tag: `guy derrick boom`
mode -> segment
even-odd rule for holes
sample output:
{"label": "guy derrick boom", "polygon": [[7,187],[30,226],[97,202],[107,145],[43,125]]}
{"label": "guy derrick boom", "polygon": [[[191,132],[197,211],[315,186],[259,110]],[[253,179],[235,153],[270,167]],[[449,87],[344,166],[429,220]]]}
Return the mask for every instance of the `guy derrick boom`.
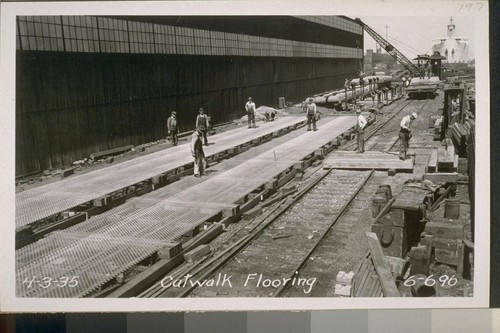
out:
{"label": "guy derrick boom", "polygon": [[359,23],[368,34],[389,54],[399,63],[406,69],[414,76],[420,72],[419,68],[414,64],[407,58],[398,50],[391,44],[381,36],[362,21],[358,17],[354,20]]}

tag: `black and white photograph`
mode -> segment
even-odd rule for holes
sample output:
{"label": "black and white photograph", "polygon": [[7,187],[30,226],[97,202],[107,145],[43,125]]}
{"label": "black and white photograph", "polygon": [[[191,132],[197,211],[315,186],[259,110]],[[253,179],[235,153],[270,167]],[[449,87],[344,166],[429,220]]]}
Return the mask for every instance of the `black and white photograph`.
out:
{"label": "black and white photograph", "polygon": [[489,196],[476,197],[475,193],[489,193],[489,172],[480,166],[489,163],[488,46],[484,18],[488,14],[487,3],[441,3],[415,2],[359,8],[346,2],[329,11],[294,3],[284,10],[257,2],[201,3],[181,2],[116,4],[116,8],[97,5],[15,4],[2,7],[2,105],[6,130],[2,135],[2,199],[4,204],[1,254],[7,264],[2,268],[2,308],[20,311],[85,311],[127,309],[142,310],[327,309],[343,308],[484,307],[489,303]]}

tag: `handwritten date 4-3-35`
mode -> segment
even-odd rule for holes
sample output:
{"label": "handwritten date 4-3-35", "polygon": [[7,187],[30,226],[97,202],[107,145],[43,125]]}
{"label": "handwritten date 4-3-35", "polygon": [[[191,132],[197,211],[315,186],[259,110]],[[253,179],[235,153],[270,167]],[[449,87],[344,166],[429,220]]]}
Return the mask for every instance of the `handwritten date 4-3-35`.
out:
{"label": "handwritten date 4-3-35", "polygon": [[37,286],[41,288],[48,288],[53,285],[61,288],[68,287],[72,288],[78,286],[78,280],[79,276],[75,276],[71,277],[64,276],[57,278],[47,277],[39,278],[35,276],[31,278],[28,277],[23,280],[23,285],[26,285],[26,288],[31,288]]}

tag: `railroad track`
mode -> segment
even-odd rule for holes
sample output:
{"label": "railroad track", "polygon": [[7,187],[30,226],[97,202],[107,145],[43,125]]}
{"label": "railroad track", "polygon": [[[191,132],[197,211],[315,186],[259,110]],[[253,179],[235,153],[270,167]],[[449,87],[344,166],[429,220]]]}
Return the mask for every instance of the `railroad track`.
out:
{"label": "railroad track", "polygon": [[[350,251],[357,251],[359,258],[366,253],[366,248],[360,245],[364,243],[363,233],[352,233],[354,227],[369,229],[371,223],[369,207],[374,193],[378,187],[386,178],[385,173],[376,173],[372,171],[336,171],[321,171],[299,194],[300,199],[282,203],[268,213],[256,223],[258,227],[238,238],[234,235],[229,238],[238,239],[224,250],[213,257],[190,266],[182,266],[157,284],[142,293],[139,297],[241,296],[246,297],[299,297],[305,294],[323,296],[333,296],[334,292],[335,278],[332,273],[355,266],[353,262],[347,262],[342,254],[342,240],[354,237]],[[411,105],[410,112],[419,111],[425,106],[427,102],[413,103],[409,101],[395,113],[389,116],[370,131],[369,138],[375,136],[379,130],[396,125],[399,130],[399,118],[394,117]],[[389,152],[397,142],[397,138],[384,143],[384,149]],[[317,292],[304,285],[317,282]],[[379,142],[372,145],[370,149],[382,147]],[[219,285],[222,277],[223,285]],[[224,282],[224,277],[230,278]],[[215,282],[216,286],[209,285]]]}
{"label": "railroad track", "polygon": [[[130,240],[130,247],[126,253],[118,251],[114,244],[114,239],[122,239],[127,236],[117,230],[110,230],[109,237],[94,236],[91,231],[95,228],[101,229],[103,221],[98,218],[92,223],[87,225],[79,234],[85,237],[86,241],[79,244],[73,244],[74,240],[66,238],[61,238],[61,244],[57,239],[41,251],[40,254],[46,254],[51,253],[50,257],[55,257],[60,248],[66,248],[70,253],[73,258],[72,262],[64,263],[57,262],[56,258],[50,265],[55,267],[45,267],[53,272],[59,271],[60,264],[64,266],[64,271],[66,275],[71,275],[71,272],[78,272],[78,267],[85,265],[88,259],[81,257],[82,251],[95,253],[94,259],[98,259],[102,262],[101,269],[95,272],[87,272],[85,278],[89,285],[94,285],[93,278],[98,277],[102,281],[101,271],[108,271],[115,268],[106,266],[106,262],[122,262],[122,259],[127,257],[129,252],[139,253],[151,251],[149,247],[156,248],[159,244],[151,244]],[[320,235],[324,235],[321,230],[328,231],[326,221],[335,215],[320,204],[315,206],[314,202],[320,202],[320,199],[328,197],[335,201],[339,198],[346,199],[342,193],[348,193],[358,186],[360,172],[352,172],[351,176],[342,177],[341,173],[346,171],[335,171],[330,175],[323,171],[319,171],[311,178],[321,179],[321,181],[328,182],[331,177],[339,176],[339,180],[331,180],[328,186],[318,186],[318,190],[314,189],[314,186],[306,185],[307,191],[303,192],[304,196],[307,192],[307,198],[316,191],[320,192],[317,198],[308,204],[306,199],[300,199],[300,202],[306,202],[305,205],[315,207],[307,215],[309,219],[301,231],[295,230],[298,235],[305,235],[308,239],[317,240]],[[66,297],[71,296],[63,291],[69,288],[51,288],[51,290],[46,290],[43,284],[38,283],[38,286],[33,285],[29,290],[21,289],[17,291],[19,295],[27,296],[46,297]],[[32,251],[26,251],[26,254],[23,249],[17,259],[18,268],[21,277],[33,275],[27,264],[37,260],[40,256],[36,253]],[[273,235],[271,237],[275,243],[288,241],[292,241],[292,245],[281,244],[293,251],[293,235],[283,234],[284,225],[282,229],[277,229],[279,234]],[[138,229],[138,235],[144,238],[152,239],[154,235],[163,232],[162,230],[152,229],[144,233]],[[115,217],[121,213],[125,214],[129,218],[133,217],[125,211],[119,209],[110,213]],[[144,204],[148,206],[147,202],[142,202],[141,198],[137,198],[137,204],[140,206]],[[255,229],[255,231],[265,233],[273,229]],[[304,257],[304,254],[290,254],[289,257]],[[80,296],[84,296],[92,292],[90,289]],[[165,290],[161,290],[160,295],[165,296]],[[327,204],[335,208],[335,202]],[[396,115],[392,115],[390,119],[382,123],[385,124]],[[317,219],[317,216],[323,215],[324,219]],[[114,275],[110,273],[109,280],[113,279]],[[271,251],[281,251],[279,247]],[[317,178],[319,173],[324,173],[321,177]],[[289,226],[293,224],[293,221],[288,221]],[[135,263],[125,262],[128,266]],[[181,295],[186,296],[190,291]],[[299,207],[299,203],[292,206]],[[295,271],[290,271],[293,273],[299,269],[298,267]],[[291,262],[292,266],[297,263]],[[384,126],[377,125],[377,128]],[[357,190],[361,190],[361,185]],[[348,206],[343,206],[342,210]],[[101,218],[106,218],[104,214]],[[319,223],[317,226],[313,223]],[[24,284],[19,287],[25,287]],[[305,262],[300,263],[302,266]],[[321,192],[324,188],[324,193]],[[181,270],[187,268],[180,268]],[[342,205],[342,203],[337,204]]]}
{"label": "railroad track", "polygon": [[[376,122],[374,125],[368,127],[365,133],[365,150],[389,151],[394,146],[398,139],[398,130],[399,132],[401,118],[397,116],[402,114],[403,111],[410,113],[415,111],[418,115],[424,107],[429,104],[429,100],[408,100],[404,102],[403,106],[398,106],[386,111]],[[357,149],[357,145],[356,141],[352,141],[340,147],[343,150],[352,150]]]}
{"label": "railroad track", "polygon": [[[321,170],[314,178],[292,201],[276,208],[259,221],[255,229],[246,236],[241,237],[220,254],[204,264],[183,267],[172,273],[154,286],[141,294],[139,297],[185,297],[193,294],[197,296],[217,295],[254,297],[261,296],[278,296],[288,283],[299,283],[297,273],[306,262],[328,231],[343,213],[374,172],[368,171],[346,171],[342,170],[326,171]],[[209,281],[213,273],[219,276],[231,276],[231,285],[197,288],[195,281]],[[267,280],[282,281],[280,288],[274,290],[265,284]],[[178,280],[186,281],[188,276],[187,287],[179,288],[167,282]],[[270,255],[280,253],[279,257]],[[259,279],[264,282],[260,284]]]}

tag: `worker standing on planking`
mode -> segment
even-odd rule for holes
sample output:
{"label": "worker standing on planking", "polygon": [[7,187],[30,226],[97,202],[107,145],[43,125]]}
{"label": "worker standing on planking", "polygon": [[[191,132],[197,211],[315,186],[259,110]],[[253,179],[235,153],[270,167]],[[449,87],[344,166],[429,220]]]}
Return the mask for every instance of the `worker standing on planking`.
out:
{"label": "worker standing on planking", "polygon": [[403,160],[407,159],[407,153],[409,146],[409,141],[411,138],[411,132],[410,125],[411,121],[412,121],[417,118],[417,114],[414,112],[410,115],[404,116],[400,124],[400,128],[399,137],[401,142],[400,143],[400,149],[399,158]]}
{"label": "worker standing on planking", "polygon": [[315,103],[313,103],[313,98],[309,98],[308,103],[306,107],[307,125],[307,131],[311,131],[311,124],[312,122],[313,130],[316,131],[317,129],[316,124],[317,108]]}
{"label": "worker standing on planking", "polygon": [[178,129],[177,124],[176,111],[172,111],[171,115],[167,120],[167,130],[171,137],[171,142],[175,147],[178,143]]}
{"label": "worker standing on planking", "polygon": [[190,146],[192,154],[194,158],[194,176],[199,178],[201,175],[205,175],[205,171],[206,163],[205,155],[203,150],[202,137],[203,133],[205,130],[204,126],[200,125],[196,129],[193,133],[191,139],[191,144]]}
{"label": "worker standing on planking", "polygon": [[358,148],[357,152],[360,153],[364,153],[364,128],[366,127],[367,123],[366,119],[365,118],[361,113],[361,109],[358,107],[356,111],[357,121],[356,129],[357,133],[357,140]]}
{"label": "worker standing on planking", "polygon": [[255,104],[252,100],[252,97],[249,97],[247,103],[245,104],[245,108],[247,112],[248,123],[248,127],[249,129],[253,127],[253,128],[257,127],[255,125]]}
{"label": "worker standing on planking", "polygon": [[206,114],[204,114],[204,112],[203,108],[199,108],[199,113],[196,119],[196,128],[200,127],[198,126],[203,126],[204,129],[202,133],[205,145],[208,145],[207,135],[208,125],[208,118]]}

